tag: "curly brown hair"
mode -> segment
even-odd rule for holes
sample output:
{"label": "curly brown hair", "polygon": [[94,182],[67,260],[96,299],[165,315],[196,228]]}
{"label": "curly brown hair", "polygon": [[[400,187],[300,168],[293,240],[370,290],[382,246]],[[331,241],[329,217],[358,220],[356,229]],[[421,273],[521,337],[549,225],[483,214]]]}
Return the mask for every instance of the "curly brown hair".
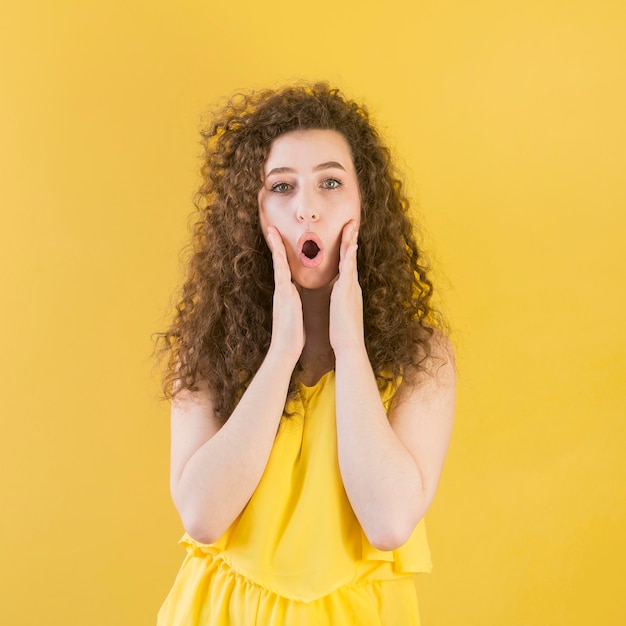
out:
{"label": "curly brown hair", "polygon": [[[339,131],[349,143],[359,183],[362,207],[357,263],[363,296],[365,343],[371,365],[381,387],[400,376],[410,381],[426,370],[435,326],[441,326],[442,318],[430,305],[433,288],[415,238],[402,183],[391,161],[390,152],[371,123],[367,110],[324,82],[235,95],[201,132],[203,149],[202,183],[195,200],[197,214],[186,278],[180,293],[173,322],[165,332],[158,333],[159,357],[169,356],[162,380],[164,399],[172,399],[182,390],[198,391],[197,383],[205,380],[211,390],[216,417],[225,423],[262,362],[270,345],[274,283],[272,259],[259,225],[258,202],[262,168],[274,139],[292,130],[323,129]],[[295,367],[290,384],[290,397],[297,395],[301,368]]]}

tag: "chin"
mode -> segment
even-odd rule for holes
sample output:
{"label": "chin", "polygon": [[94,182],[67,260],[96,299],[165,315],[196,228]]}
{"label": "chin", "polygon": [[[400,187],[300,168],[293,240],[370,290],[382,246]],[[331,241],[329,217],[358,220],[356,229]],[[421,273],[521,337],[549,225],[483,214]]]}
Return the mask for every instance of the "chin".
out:
{"label": "chin", "polygon": [[302,289],[313,290],[322,289],[327,287],[334,282],[338,272],[336,272],[331,275],[328,273],[321,273],[305,275],[293,279]]}

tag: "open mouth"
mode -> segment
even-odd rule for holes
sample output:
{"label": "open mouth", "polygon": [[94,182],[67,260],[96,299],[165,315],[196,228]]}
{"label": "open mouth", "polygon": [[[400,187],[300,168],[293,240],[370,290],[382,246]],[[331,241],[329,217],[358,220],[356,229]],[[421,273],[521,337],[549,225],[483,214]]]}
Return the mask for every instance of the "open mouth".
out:
{"label": "open mouth", "polygon": [[324,251],[321,239],[313,232],[306,232],[300,236],[296,243],[296,249],[299,249],[298,257],[301,263],[305,268],[312,269],[321,265],[324,258]]}
{"label": "open mouth", "polygon": [[303,243],[302,252],[306,257],[310,259],[314,259],[317,255],[319,253],[320,249],[317,243],[311,240],[308,240]]}

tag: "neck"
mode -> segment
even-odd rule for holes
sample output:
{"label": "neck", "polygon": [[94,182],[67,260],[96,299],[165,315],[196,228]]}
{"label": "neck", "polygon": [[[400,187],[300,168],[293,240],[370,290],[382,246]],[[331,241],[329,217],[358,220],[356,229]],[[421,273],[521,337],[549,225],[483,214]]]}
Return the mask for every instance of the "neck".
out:
{"label": "neck", "polygon": [[302,289],[301,295],[303,314],[303,320],[306,339],[300,360],[303,370],[304,383],[315,383],[325,373],[334,368],[334,356],[329,338],[329,325],[330,297],[332,290],[332,283],[326,287],[313,290]]}

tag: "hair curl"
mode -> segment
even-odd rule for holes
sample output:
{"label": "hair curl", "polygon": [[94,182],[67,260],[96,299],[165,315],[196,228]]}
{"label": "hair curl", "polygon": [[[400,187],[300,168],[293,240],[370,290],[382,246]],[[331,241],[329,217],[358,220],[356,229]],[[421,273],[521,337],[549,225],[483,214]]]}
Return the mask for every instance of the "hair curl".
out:
{"label": "hair curl", "polygon": [[[381,387],[401,375],[410,381],[426,370],[434,328],[443,321],[431,305],[432,285],[416,241],[408,212],[409,204],[391,161],[390,152],[372,126],[367,110],[324,83],[235,95],[201,132],[203,149],[202,183],[195,200],[198,216],[193,232],[187,275],[181,290],[172,325],[157,336],[163,343],[158,356],[170,355],[161,380],[165,399],[172,399],[183,389],[197,391],[199,381],[206,381],[211,390],[216,418],[226,421],[265,357],[270,344],[274,282],[271,255],[263,237],[259,223],[258,204],[262,168],[274,139],[292,130],[325,129],[339,131],[349,143],[359,184],[362,205],[357,263],[363,296],[365,343],[371,365]],[[290,385],[290,396],[296,395],[300,369],[296,366]]]}

